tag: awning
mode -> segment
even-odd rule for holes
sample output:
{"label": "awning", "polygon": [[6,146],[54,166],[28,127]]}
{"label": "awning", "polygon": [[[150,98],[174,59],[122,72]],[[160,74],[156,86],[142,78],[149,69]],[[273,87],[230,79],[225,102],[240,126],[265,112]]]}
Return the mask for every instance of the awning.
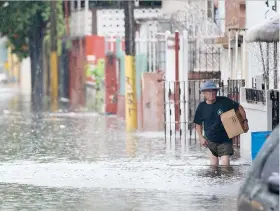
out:
{"label": "awning", "polygon": [[249,31],[246,32],[246,36],[245,38],[246,42],[279,42],[279,28],[280,30],[279,23],[279,15],[277,15],[267,19],[262,23],[255,26],[247,30]]}

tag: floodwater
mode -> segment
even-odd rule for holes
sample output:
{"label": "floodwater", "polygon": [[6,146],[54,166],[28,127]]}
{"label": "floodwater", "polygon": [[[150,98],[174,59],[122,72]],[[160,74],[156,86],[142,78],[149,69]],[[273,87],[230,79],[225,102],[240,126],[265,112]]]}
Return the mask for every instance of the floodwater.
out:
{"label": "floodwater", "polygon": [[206,150],[197,146],[192,146],[186,151],[182,151],[178,145],[175,150],[167,148],[162,133],[139,133],[129,136],[124,133],[124,124],[115,117],[100,115],[93,113],[77,113],[65,112],[51,113],[45,112],[40,114],[31,112],[29,100],[19,94],[18,89],[12,87],[1,87],[0,92],[0,128],[1,132],[0,165],[0,210],[22,210],[31,211],[35,210],[60,211],[162,211],[216,211],[220,210],[235,211],[237,192],[249,166],[247,162],[241,159],[232,160],[233,168],[229,171],[214,171],[210,169]]}

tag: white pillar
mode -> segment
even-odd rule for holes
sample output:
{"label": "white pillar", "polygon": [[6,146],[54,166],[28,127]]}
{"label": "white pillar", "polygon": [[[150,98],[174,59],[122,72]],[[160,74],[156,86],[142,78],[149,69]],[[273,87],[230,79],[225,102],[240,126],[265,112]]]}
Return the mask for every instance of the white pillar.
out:
{"label": "white pillar", "polygon": [[245,79],[245,86],[248,87],[247,70],[248,72],[247,66],[246,68],[247,60],[246,62],[247,58],[246,45],[245,37],[246,33],[244,30],[243,36],[242,51],[242,66],[241,79]]}
{"label": "white pillar", "polygon": [[[169,90],[171,93],[171,95],[174,94],[175,88],[174,90],[175,72],[175,57],[174,48],[172,49],[171,50],[170,46],[174,46],[174,41],[170,41],[171,34],[168,30],[165,34],[165,44],[166,42],[165,49],[166,53],[165,64],[166,65],[165,70],[165,103],[166,109],[165,113],[166,127],[166,134],[167,148],[172,148],[174,144],[175,140],[175,131],[176,133],[175,126],[175,108],[174,103],[171,103],[172,99],[169,99]],[[170,135],[170,131],[172,131],[171,138]]]}
{"label": "white pillar", "polygon": [[232,31],[228,30],[228,64],[229,72],[232,79],[232,75],[231,60],[231,32]]}
{"label": "white pillar", "polygon": [[88,19],[89,5],[89,0],[85,0],[84,16],[84,34],[88,33],[87,32],[87,28],[89,20]]}
{"label": "white pillar", "polygon": [[82,24],[81,13],[81,0],[77,0],[77,26],[78,36],[81,36],[82,31],[83,31],[81,27],[82,26],[81,22]]}
{"label": "white pillar", "polygon": [[[181,144],[182,148],[186,146],[188,149],[189,141],[188,125],[189,123],[189,111],[188,113],[189,107],[189,94],[188,89],[189,91],[189,85],[188,81],[189,77],[189,67],[188,54],[189,50],[188,39],[189,41],[188,31],[184,30],[182,35],[180,38],[180,52],[181,56],[180,59],[180,63],[182,63],[180,70],[180,80],[182,81],[180,85],[181,93],[180,99],[181,117],[180,122],[183,122],[184,124],[182,128],[182,142]],[[184,142],[187,141],[187,143]]]}
{"label": "white pillar", "polygon": [[239,74],[240,70],[238,70],[238,65],[239,67],[238,62],[238,42],[239,32],[237,29],[235,32],[235,40],[236,38],[235,43],[235,66],[234,64],[235,69],[235,71],[234,69],[235,74],[233,79],[239,79]]}

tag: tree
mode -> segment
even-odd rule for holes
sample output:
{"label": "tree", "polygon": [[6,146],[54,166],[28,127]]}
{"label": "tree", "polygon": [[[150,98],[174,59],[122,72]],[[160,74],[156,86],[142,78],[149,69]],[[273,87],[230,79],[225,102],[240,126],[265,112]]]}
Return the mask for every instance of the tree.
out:
{"label": "tree", "polygon": [[[57,29],[57,46],[58,56],[60,56],[62,51],[62,43],[61,38],[65,35],[66,31],[64,16],[63,11],[63,1],[61,0],[57,0],[57,7],[56,11],[57,15],[57,25],[56,23]],[[45,46],[46,44],[47,52],[50,53],[51,51],[51,37],[50,20],[51,10],[48,6],[43,14],[44,20],[46,20],[48,21],[45,32],[44,41]],[[67,43],[68,45],[70,44],[68,43]]]}
{"label": "tree", "polygon": [[1,35],[7,37],[12,47],[12,52],[16,54],[20,60],[30,55],[31,63],[31,71],[32,93],[32,99],[37,103],[42,99],[43,89],[42,81],[43,77],[42,70],[42,46],[44,31],[47,21],[42,15],[45,11],[48,6],[48,2],[40,1],[9,1],[3,2],[3,0],[0,4],[0,20],[2,20],[0,26],[0,31]]}
{"label": "tree", "polygon": [[[20,60],[29,56],[31,60],[31,72],[32,94],[33,102],[37,103],[42,101],[43,95],[43,63],[42,48],[44,40],[49,47],[50,33],[50,1],[0,1],[0,30],[1,36],[6,36],[12,48],[12,53],[14,53],[18,56]],[[57,25],[58,36],[62,37],[65,32],[65,28],[63,19],[62,0],[58,0],[57,5],[58,24]],[[61,50],[61,42],[56,38],[58,41],[58,49]]]}

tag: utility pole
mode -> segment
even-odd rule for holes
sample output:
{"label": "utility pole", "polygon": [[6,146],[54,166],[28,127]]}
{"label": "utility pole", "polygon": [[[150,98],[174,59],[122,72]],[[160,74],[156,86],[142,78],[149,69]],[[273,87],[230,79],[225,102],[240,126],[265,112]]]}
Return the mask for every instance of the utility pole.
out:
{"label": "utility pole", "polygon": [[128,1],[124,1],[124,5],[125,21],[125,49],[126,55],[135,56],[135,29],[134,10],[134,0],[126,0]]}
{"label": "utility pole", "polygon": [[125,50],[126,54],[125,61],[125,97],[126,119],[126,132],[134,132],[137,128],[137,108],[136,85],[136,79],[135,56],[135,31],[134,8],[134,0],[128,0],[124,2],[125,25]]}
{"label": "utility pole", "polygon": [[51,46],[50,65],[50,72],[51,92],[51,105],[52,111],[53,111],[57,110],[58,106],[58,76],[57,47],[57,15],[56,11],[57,7],[57,3],[56,0],[52,0],[51,2],[50,0],[51,8]]}

